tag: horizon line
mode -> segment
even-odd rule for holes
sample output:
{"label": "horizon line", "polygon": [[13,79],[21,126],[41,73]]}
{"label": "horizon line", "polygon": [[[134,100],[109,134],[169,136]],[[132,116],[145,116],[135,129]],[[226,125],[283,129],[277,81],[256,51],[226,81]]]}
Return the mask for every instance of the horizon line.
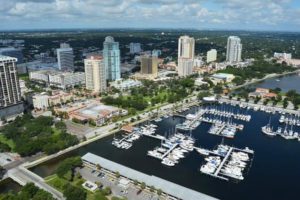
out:
{"label": "horizon line", "polygon": [[285,33],[283,32],[292,33],[300,33],[300,29],[299,31],[285,30],[271,30],[265,29],[267,30],[259,29],[232,29],[212,28],[206,28],[202,29],[198,28],[154,28],[156,27],[150,28],[142,28],[134,27],[120,28],[116,27],[106,28],[94,28],[88,27],[90,28],[33,28],[13,29],[5,29],[1,30],[0,28],[0,33],[3,32],[37,32],[42,31],[40,32],[49,31],[77,31],[100,30],[151,30],[158,30],[177,31],[177,32],[184,31],[220,31],[247,32],[272,32]]}

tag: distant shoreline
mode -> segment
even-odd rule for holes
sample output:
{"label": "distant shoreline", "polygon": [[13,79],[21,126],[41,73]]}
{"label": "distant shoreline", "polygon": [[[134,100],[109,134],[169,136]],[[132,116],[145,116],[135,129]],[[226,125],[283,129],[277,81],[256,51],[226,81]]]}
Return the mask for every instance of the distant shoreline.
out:
{"label": "distant shoreline", "polygon": [[257,79],[253,79],[249,82],[243,84],[235,87],[230,90],[233,91],[247,86],[263,81],[273,78],[285,76],[294,74],[299,73],[300,73],[300,69],[298,69],[292,72],[287,72],[280,74],[270,74],[264,77],[265,78]]}

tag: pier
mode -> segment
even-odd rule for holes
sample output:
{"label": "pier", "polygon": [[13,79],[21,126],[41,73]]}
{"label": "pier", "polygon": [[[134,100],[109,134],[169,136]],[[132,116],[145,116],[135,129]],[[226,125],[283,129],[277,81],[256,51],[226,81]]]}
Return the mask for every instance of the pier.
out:
{"label": "pier", "polygon": [[218,176],[218,175],[220,171],[223,167],[223,166],[228,159],[231,154],[233,150],[233,146],[232,148],[231,146],[227,153],[225,157],[222,161],[218,168],[217,169],[214,174],[214,176]]}
{"label": "pier", "polygon": [[156,139],[161,140],[166,140],[166,138],[164,136],[156,134],[155,135],[153,134],[154,135],[146,134],[142,133],[142,135]]}
{"label": "pier", "polygon": [[162,160],[175,149],[178,145],[178,143],[177,143],[173,145],[166,153],[162,155],[161,160]]}
{"label": "pier", "polygon": [[[254,151],[250,149],[247,146],[245,149],[241,149],[233,147],[230,147],[226,153],[226,155],[225,156],[209,150],[204,150],[206,151],[210,154],[211,154],[215,155],[219,157],[223,157],[223,159],[222,160],[213,173],[202,171],[201,172],[208,175],[222,180],[229,181],[230,175],[222,173],[221,171],[224,167],[230,160],[230,156],[231,156],[233,152],[242,152],[248,154],[254,154]],[[246,162],[251,162],[250,164],[248,163],[248,165],[252,166],[251,165],[252,163],[252,159],[250,159]],[[196,150],[198,149],[196,148],[195,148]],[[246,167],[245,165],[245,167],[244,170]]]}

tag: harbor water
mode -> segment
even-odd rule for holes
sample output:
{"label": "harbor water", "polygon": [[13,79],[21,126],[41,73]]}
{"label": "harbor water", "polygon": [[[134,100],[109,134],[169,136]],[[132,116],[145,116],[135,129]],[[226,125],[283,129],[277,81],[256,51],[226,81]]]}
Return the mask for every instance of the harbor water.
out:
{"label": "harbor water", "polygon": [[294,74],[290,75],[284,76],[281,77],[268,79],[258,83],[254,84],[253,84],[249,87],[254,88],[258,88],[256,87],[272,89],[277,88],[281,88],[283,92],[287,92],[289,90],[295,90],[299,93],[300,93],[300,89],[299,85],[300,79],[300,74]]}
{"label": "harbor water", "polygon": [[[239,200],[268,199],[272,200],[293,199],[298,199],[298,181],[300,178],[300,161],[299,157],[300,151],[300,142],[296,140],[286,140],[278,136],[271,138],[261,133],[261,127],[269,123],[269,118],[272,114],[272,126],[276,130],[279,125],[279,114],[273,114],[257,111],[243,109],[223,104],[216,106],[220,109],[233,110],[253,115],[251,121],[247,122],[234,120],[240,124],[244,124],[244,130],[237,133],[234,139],[224,139],[224,143],[239,148],[249,147],[255,151],[254,158],[251,166],[243,181],[237,183],[230,181],[223,181],[200,173],[199,169],[204,159],[198,152],[194,151],[190,153],[172,168],[161,164],[161,161],[147,156],[147,151],[151,150],[160,145],[160,141],[155,139],[144,136],[140,139],[134,142],[133,146],[127,150],[122,150],[117,148],[112,145],[113,136],[108,137],[90,144],[66,155],[62,157],[54,159],[33,168],[31,170],[41,176],[45,177],[53,174],[60,161],[66,157],[73,155],[83,155],[88,152],[90,152],[145,173],[154,175],[184,186],[221,199],[230,200]],[[211,125],[207,123],[202,123],[199,127],[192,131],[192,135],[196,140],[195,146],[211,149],[222,142],[222,137],[212,135],[207,133]],[[158,125],[157,133],[164,135],[174,132],[174,128],[176,124],[181,123],[186,119],[179,117],[168,117],[157,123],[151,122]],[[193,108],[187,112],[194,113],[197,108]],[[300,128],[295,127],[294,130],[300,132]]]}

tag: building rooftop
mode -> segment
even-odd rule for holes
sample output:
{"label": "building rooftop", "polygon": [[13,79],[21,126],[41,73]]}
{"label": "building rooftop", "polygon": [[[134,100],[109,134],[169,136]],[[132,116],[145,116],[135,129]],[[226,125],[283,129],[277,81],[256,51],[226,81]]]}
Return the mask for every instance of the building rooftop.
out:
{"label": "building rooftop", "polygon": [[12,57],[8,56],[0,55],[0,61],[4,61],[11,60],[17,61],[17,58]]}
{"label": "building rooftop", "polygon": [[177,198],[185,200],[215,200],[217,199],[204,194],[190,189],[171,182],[158,177],[152,175],[148,175],[138,171],[119,164],[106,159],[91,153],[86,153],[82,158],[83,160],[93,164],[95,165],[98,164],[104,168],[105,168],[111,171],[118,171],[121,175],[133,180],[137,180],[141,182],[145,182],[147,186],[155,186],[155,188],[159,188],[161,189],[166,193]]}

